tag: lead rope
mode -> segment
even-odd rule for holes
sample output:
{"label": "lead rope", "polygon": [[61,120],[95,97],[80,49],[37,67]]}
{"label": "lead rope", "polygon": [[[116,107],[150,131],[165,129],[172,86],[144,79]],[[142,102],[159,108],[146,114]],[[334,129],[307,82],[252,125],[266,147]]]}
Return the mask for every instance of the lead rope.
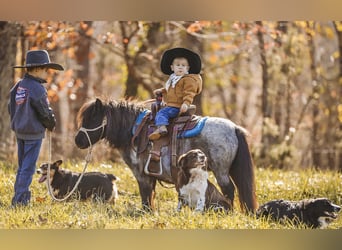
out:
{"label": "lead rope", "polygon": [[84,168],[75,185],[71,191],[68,195],[61,199],[57,198],[54,196],[50,182],[50,174],[51,156],[52,140],[52,136],[51,131],[48,131],[48,162],[47,181],[48,191],[52,199],[59,202],[64,201],[70,197],[74,192],[78,186],[81,180],[82,179],[88,165],[91,160],[91,155],[93,146],[91,144],[88,150],[88,152],[85,158],[85,164]]}

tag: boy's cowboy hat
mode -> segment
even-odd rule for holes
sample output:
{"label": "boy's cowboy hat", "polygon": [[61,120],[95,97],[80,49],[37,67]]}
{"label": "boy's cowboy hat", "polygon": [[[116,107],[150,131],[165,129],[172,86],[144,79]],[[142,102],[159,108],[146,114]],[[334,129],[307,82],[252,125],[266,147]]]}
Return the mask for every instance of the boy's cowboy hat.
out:
{"label": "boy's cowboy hat", "polygon": [[26,53],[26,65],[20,66],[14,66],[14,68],[23,68],[42,67],[51,68],[57,70],[64,70],[64,69],[61,65],[56,63],[52,63],[50,60],[48,52],[45,50],[31,50]]}
{"label": "boy's cowboy hat", "polygon": [[191,74],[199,74],[201,70],[201,60],[199,55],[192,51],[184,48],[174,48],[164,52],[161,59],[161,70],[164,74],[171,75],[173,72],[170,66],[175,58],[183,57],[187,59],[190,67],[189,72]]}

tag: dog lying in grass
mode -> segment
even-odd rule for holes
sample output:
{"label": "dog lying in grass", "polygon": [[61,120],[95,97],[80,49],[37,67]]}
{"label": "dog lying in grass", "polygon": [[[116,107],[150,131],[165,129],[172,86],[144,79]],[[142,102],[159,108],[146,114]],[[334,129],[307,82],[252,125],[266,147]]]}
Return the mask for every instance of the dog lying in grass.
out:
{"label": "dog lying in grass", "polygon": [[178,192],[178,204],[177,211],[180,211],[183,206],[188,206],[196,211],[202,212],[206,209],[211,209],[223,211],[227,211],[231,209],[231,204],[217,188],[208,180],[207,163],[207,157],[200,149],[194,149],[180,156],[178,160],[178,167],[179,169],[177,179],[176,188]]}
{"label": "dog lying in grass", "polygon": [[[114,203],[117,198],[118,194],[116,183],[117,178],[112,174],[106,174],[99,172],[85,172],[76,190],[77,198],[81,200],[86,200],[91,198],[95,201],[108,202]],[[71,171],[59,168],[62,163],[62,160],[58,160],[50,165],[50,181],[53,192],[57,199],[61,199],[65,197],[73,189],[81,174],[79,173],[71,172]],[[48,163],[44,163],[37,169],[37,173],[41,175],[39,179],[39,183],[47,182],[48,167]]]}
{"label": "dog lying in grass", "polygon": [[315,199],[306,199],[298,201],[278,200],[273,200],[266,203],[262,205],[257,209],[256,213],[257,217],[265,216],[277,221],[291,220],[295,224],[303,223],[310,227],[315,228],[326,228],[331,222],[337,218],[337,213],[340,211],[341,207],[333,203],[326,198],[317,198]]}

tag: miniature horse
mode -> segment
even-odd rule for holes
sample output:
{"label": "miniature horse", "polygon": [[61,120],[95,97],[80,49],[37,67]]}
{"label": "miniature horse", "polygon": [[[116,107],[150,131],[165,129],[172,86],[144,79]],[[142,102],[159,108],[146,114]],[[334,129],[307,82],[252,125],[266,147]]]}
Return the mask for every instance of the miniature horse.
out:
{"label": "miniature horse", "polygon": [[[101,139],[108,141],[109,145],[118,149],[122,156],[125,162],[129,167],[137,180],[142,201],[143,208],[148,209],[154,209],[154,198],[156,183],[157,179],[168,183],[175,183],[174,175],[169,171],[165,171],[163,175],[159,176],[151,176],[145,173],[143,169],[149,154],[148,150],[138,153],[137,146],[132,143],[132,129],[139,114],[145,110],[143,106],[138,104],[125,101],[104,101],[97,99],[84,104],[81,108],[77,116],[78,124],[80,128],[75,137],[75,142],[78,147],[82,149],[90,147]],[[178,139],[177,154],[180,155],[192,149],[196,148],[202,150],[208,158],[208,170],[212,171],[222,192],[229,200],[233,206],[235,186],[238,192],[241,209],[247,212],[254,212],[257,208],[257,204],[255,190],[255,181],[254,168],[248,144],[247,143],[245,130],[227,119],[215,117],[208,117],[202,131],[196,137]],[[168,157],[164,156],[160,160],[170,168],[170,161]]]}

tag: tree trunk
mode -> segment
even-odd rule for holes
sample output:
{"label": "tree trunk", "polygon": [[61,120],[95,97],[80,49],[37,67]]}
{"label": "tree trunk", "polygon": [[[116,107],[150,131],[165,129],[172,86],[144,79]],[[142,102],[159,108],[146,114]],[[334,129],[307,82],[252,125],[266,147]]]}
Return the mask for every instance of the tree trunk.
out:
{"label": "tree trunk", "polygon": [[262,146],[260,154],[260,158],[265,158],[266,156],[266,152],[270,145],[270,139],[268,134],[266,130],[266,119],[271,117],[271,113],[269,108],[268,95],[268,90],[269,86],[268,81],[268,73],[267,69],[268,67],[266,58],[266,54],[264,46],[264,42],[263,33],[262,31],[263,25],[261,21],[256,21],[256,25],[258,26],[257,38],[258,38],[260,53],[262,72],[262,114],[263,118],[262,131],[262,136],[261,140]]}
{"label": "tree trunk", "polygon": [[[88,33],[92,27],[92,21],[84,21],[86,22],[77,23],[79,26],[78,30],[79,36],[74,42],[72,46],[75,46],[75,61],[76,65],[75,74],[76,79],[73,84],[79,86],[75,95],[76,99],[70,99],[69,87],[65,86],[57,92],[59,100],[58,103],[54,103],[57,117],[57,127],[56,131],[59,135],[54,140],[53,148],[56,152],[60,152],[65,156],[76,155],[77,148],[73,146],[73,132],[76,127],[76,115],[81,107],[89,98],[94,96],[88,96],[89,83],[90,59],[91,38]],[[70,77],[69,82],[73,81]],[[69,70],[69,67],[64,70]]]}
{"label": "tree trunk", "polygon": [[[340,123],[338,120],[338,110],[341,100],[337,93],[340,91],[339,80],[339,65],[333,61],[331,59],[338,48],[337,44],[336,33],[331,22],[316,22],[311,26],[308,22],[308,32],[311,61],[311,71],[313,83],[313,94],[314,98],[313,107],[313,123],[311,143],[312,147],[313,166],[317,168],[323,168],[336,169],[338,164],[336,159],[340,146],[339,144],[341,137],[339,129]],[[324,32],[326,29],[330,33]]]}
{"label": "tree trunk", "polygon": [[[310,52],[311,69],[312,81],[313,91],[314,101],[312,104],[312,119],[313,125],[312,123],[311,145],[312,163],[315,168],[317,168],[321,165],[320,160],[320,151],[318,143],[319,121],[319,106],[318,99],[319,95],[318,91],[318,79],[316,70],[315,53],[315,48],[312,34],[309,32],[307,32],[308,40],[308,44]],[[308,28],[310,28],[309,24],[308,23]]]}
{"label": "tree trunk", "polygon": [[[152,95],[155,85],[154,81],[159,77],[154,78],[156,68],[159,70],[159,66],[155,67],[155,62],[151,58],[157,56],[159,50],[160,44],[165,43],[165,33],[161,31],[163,27],[161,22],[151,22],[147,23],[141,22],[120,22],[120,26],[122,38],[124,60],[127,68],[128,75],[126,81],[125,99],[135,99],[138,95],[138,87],[141,86]],[[133,53],[130,49],[130,43],[133,42],[132,39],[141,30],[141,26],[146,27],[146,38],[139,38],[139,41],[133,41],[139,46],[137,51]],[[153,84],[149,84],[151,80]]]}
{"label": "tree trunk", "polygon": [[[334,21],[335,32],[336,30],[338,40],[339,52],[339,75],[337,96],[339,97],[337,101],[337,106],[338,110],[337,115],[338,115],[337,120],[339,122],[339,126],[337,128],[337,133],[335,133],[336,137],[336,141],[334,142],[341,142],[342,140],[342,30],[337,28],[336,24]],[[341,144],[338,145],[341,145],[336,147],[336,160],[338,168],[339,171],[342,172],[342,149]],[[340,20],[339,22],[340,26],[342,23]]]}
{"label": "tree trunk", "polygon": [[5,22],[0,21],[0,26],[0,70],[0,80],[1,78],[0,87],[0,111],[1,115],[0,124],[0,160],[9,160],[12,151],[14,150],[10,150],[13,146],[13,142],[14,136],[9,132],[11,131],[10,124],[10,120],[8,112],[8,106],[9,92],[14,84],[14,71],[12,67],[16,64],[17,41],[18,41],[21,34],[21,26],[15,23]]}
{"label": "tree trunk", "polygon": [[[130,56],[129,46],[131,39],[138,31],[139,29],[137,21],[133,24],[129,22],[124,21],[120,22],[120,27],[122,35],[122,42],[124,50],[123,49],[124,59],[127,69],[126,89],[124,95],[126,99],[133,99],[137,96],[138,90],[138,85],[140,80],[138,79],[135,68],[135,67],[139,66],[134,63],[139,53],[138,52],[133,55],[135,56]],[[145,49],[144,42],[143,44],[139,49],[140,53],[143,50],[142,47]]]}
{"label": "tree trunk", "polygon": [[[186,34],[183,40],[184,47],[188,48],[191,50],[192,50],[200,55],[202,62],[203,60],[203,44],[201,40],[200,40],[196,37],[190,34],[186,33]],[[203,114],[202,103],[202,94],[204,90],[205,84],[204,85],[205,79],[205,77],[206,76],[202,75],[203,84],[202,85],[202,92],[194,98],[193,104],[196,105],[196,113],[197,115],[201,115]]]}
{"label": "tree trunk", "polygon": [[[234,121],[238,121],[237,111],[238,103],[238,97],[237,97],[239,82],[239,71],[241,67],[240,60],[241,60],[240,57],[241,53],[237,54],[233,64],[233,74],[230,80],[231,85],[230,102],[231,109],[230,114],[231,114],[230,119]],[[247,99],[243,107],[245,107],[248,101]]]}
{"label": "tree trunk", "polygon": [[77,78],[83,83],[82,85],[83,87],[78,91],[77,95],[78,97],[76,102],[75,103],[74,109],[78,110],[83,104],[85,99],[87,98],[88,90],[89,68],[89,58],[91,43],[91,39],[87,34],[87,33],[92,27],[92,21],[88,21],[84,22],[85,26],[79,30],[80,36],[80,40],[79,38],[75,45],[77,49],[75,53],[76,59],[77,64],[79,69],[77,71]]}

